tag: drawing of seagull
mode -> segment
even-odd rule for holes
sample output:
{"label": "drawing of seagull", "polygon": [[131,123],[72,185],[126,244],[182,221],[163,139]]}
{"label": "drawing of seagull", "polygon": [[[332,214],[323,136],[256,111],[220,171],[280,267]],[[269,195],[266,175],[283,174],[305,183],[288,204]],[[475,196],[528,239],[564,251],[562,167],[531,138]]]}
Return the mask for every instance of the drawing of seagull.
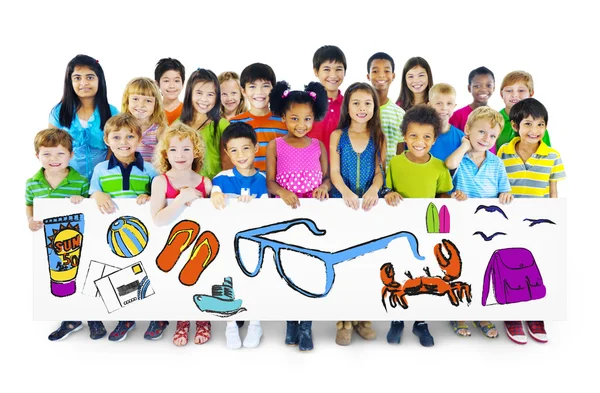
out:
{"label": "drawing of seagull", "polygon": [[522,221],[527,221],[531,222],[529,225],[529,227],[531,227],[538,224],[547,223],[551,224],[556,225],[554,222],[548,219],[529,219],[527,218]]}
{"label": "drawing of seagull", "polygon": [[508,218],[504,212],[499,206],[493,205],[488,206],[484,205],[479,205],[476,209],[474,214],[476,214],[479,210],[483,209],[487,212],[493,213],[494,212],[498,212],[502,214],[507,220]]}

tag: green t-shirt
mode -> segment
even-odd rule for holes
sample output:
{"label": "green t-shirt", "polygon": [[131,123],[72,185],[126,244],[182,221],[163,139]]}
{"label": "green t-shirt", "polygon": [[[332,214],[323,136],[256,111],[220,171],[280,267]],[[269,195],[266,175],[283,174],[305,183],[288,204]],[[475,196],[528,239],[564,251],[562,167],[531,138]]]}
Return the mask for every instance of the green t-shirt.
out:
{"label": "green t-shirt", "polygon": [[200,130],[200,134],[205,144],[205,149],[204,164],[201,170],[200,174],[207,177],[212,180],[218,173],[222,171],[221,154],[221,138],[225,129],[230,123],[225,119],[220,119],[217,125],[216,133],[215,130],[215,124],[212,120],[209,125]]}
{"label": "green t-shirt", "polygon": [[79,196],[88,197],[89,193],[89,181],[70,166],[69,171],[67,175],[56,188],[52,188],[44,176],[44,168],[42,168],[31,178],[27,180],[26,187],[26,206],[33,206],[33,198],[67,198],[71,196]]}
{"label": "green t-shirt", "polygon": [[404,198],[435,198],[437,194],[442,194],[451,191],[453,187],[451,176],[445,164],[440,160],[430,155],[430,160],[426,163],[421,164],[410,161],[406,156],[406,150],[403,153],[392,158],[386,176],[386,186],[397,192]]}
{"label": "green t-shirt", "polygon": [[[496,142],[496,151],[499,151],[500,147],[505,144],[510,142],[514,137],[519,136],[518,134],[512,127],[509,116],[506,112],[505,107],[499,112],[503,117],[505,122],[504,127],[501,132]],[[551,146],[548,131],[546,128],[542,141],[548,146]]]}
{"label": "green t-shirt", "polygon": [[404,141],[400,128],[403,118],[405,113],[403,109],[398,106],[389,99],[388,102],[380,107],[381,120],[382,130],[386,137],[386,164],[385,168],[387,168],[392,157],[396,156],[397,144]]}

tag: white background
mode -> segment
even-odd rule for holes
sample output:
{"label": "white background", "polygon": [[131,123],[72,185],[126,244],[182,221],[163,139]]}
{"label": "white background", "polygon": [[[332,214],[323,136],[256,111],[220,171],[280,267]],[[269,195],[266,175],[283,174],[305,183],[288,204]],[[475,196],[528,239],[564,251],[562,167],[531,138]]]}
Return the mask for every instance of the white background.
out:
{"label": "white background", "polygon": [[[596,366],[598,307],[595,300],[599,253],[590,245],[596,242],[596,165],[592,164],[597,132],[597,50],[598,24],[589,2],[529,2],[519,1],[417,2],[399,3],[391,1],[344,3],[340,1],[261,2],[102,2],[11,3],[3,8],[1,30],[2,111],[8,193],[4,201],[2,296],[4,310],[0,332],[3,364],[0,391],[22,391],[33,387],[47,392],[66,391],[79,388],[89,391],[129,390],[222,389],[229,391],[352,391],[382,389],[405,390],[439,388],[450,390],[493,391],[590,387]],[[505,73],[521,68],[534,75],[536,96],[550,111],[549,129],[554,147],[562,153],[568,178],[559,185],[559,196],[568,196],[568,321],[547,324],[551,342],[543,346],[531,341],[521,348],[511,343],[503,332],[497,341],[486,340],[478,333],[465,341],[454,336],[446,323],[431,323],[437,346],[421,349],[408,327],[400,347],[385,343],[386,323],[375,324],[379,340],[365,344],[358,338],[348,349],[334,345],[335,332],[331,323],[316,323],[314,353],[298,355],[297,349],[284,347],[284,322],[266,323],[264,341],[257,350],[225,351],[222,323],[214,325],[214,338],[202,347],[174,348],[170,341],[174,326],[170,326],[163,341],[147,343],[142,338],[145,322],[124,343],[91,342],[85,329],[61,343],[49,343],[45,336],[56,327],[56,322],[32,322],[32,276],[29,247],[31,239],[23,212],[23,184],[39,167],[33,153],[33,135],[47,125],[49,109],[60,100],[65,66],[75,54],[85,53],[100,59],[107,77],[110,102],[119,108],[122,90],[128,80],[139,75],[152,76],[155,63],[160,57],[177,57],[185,63],[189,73],[199,65],[218,72],[231,69],[239,71],[255,60],[271,64],[279,78],[288,78],[295,88],[313,79],[311,56],[320,45],[336,44],[345,51],[349,65],[343,90],[353,81],[366,80],[366,61],[373,52],[386,51],[395,58],[399,69],[407,58],[421,55],[432,65],[434,82],[449,82],[458,89],[458,109],[472,100],[466,89],[468,71],[483,64],[495,72],[498,86]],[[497,90],[489,104],[499,110],[502,106]],[[399,77],[389,93],[393,100],[399,92]]]}

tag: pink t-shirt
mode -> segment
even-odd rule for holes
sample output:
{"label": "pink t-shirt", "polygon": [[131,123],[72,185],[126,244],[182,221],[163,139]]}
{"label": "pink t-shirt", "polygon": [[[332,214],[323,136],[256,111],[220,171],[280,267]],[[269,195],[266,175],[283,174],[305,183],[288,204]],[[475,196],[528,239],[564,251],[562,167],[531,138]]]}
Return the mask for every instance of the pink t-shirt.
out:
{"label": "pink t-shirt", "polygon": [[450,124],[462,131],[464,130],[468,117],[473,110],[468,104],[467,106],[455,111],[449,120]]}
{"label": "pink t-shirt", "polygon": [[309,146],[302,148],[298,148],[288,145],[283,138],[280,137],[276,139],[277,160],[276,171],[276,181],[279,185],[287,190],[294,192],[300,198],[311,198],[313,190],[321,185],[323,176],[320,163],[321,151],[319,140],[312,138]]}

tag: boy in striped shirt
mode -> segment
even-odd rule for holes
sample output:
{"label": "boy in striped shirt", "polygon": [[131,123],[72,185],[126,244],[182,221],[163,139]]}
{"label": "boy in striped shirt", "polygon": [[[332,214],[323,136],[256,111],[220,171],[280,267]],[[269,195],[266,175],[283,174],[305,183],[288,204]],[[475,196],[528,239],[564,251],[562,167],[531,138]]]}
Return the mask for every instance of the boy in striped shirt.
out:
{"label": "boy in striped shirt", "polygon": [[[526,98],[515,104],[510,111],[511,126],[519,134],[509,142],[501,146],[497,154],[504,163],[512,189],[513,194],[517,197],[536,198],[558,198],[557,182],[566,178],[563,164],[559,152],[547,145],[544,141],[548,119],[548,113],[544,105],[534,98]],[[519,344],[527,344],[527,339],[521,321],[505,321],[505,329],[510,339]],[[544,343],[548,340],[543,321],[526,321],[527,331],[534,340]]]}
{"label": "boy in striped shirt", "polygon": [[495,144],[496,140],[504,125],[504,120],[501,114],[486,105],[474,110],[469,116],[465,128],[465,135],[459,148],[448,157],[445,162],[449,170],[457,169],[453,177],[454,189],[451,196],[459,200],[464,200],[468,198],[498,198],[501,204],[510,203],[513,199],[511,188],[503,162],[489,151]]}
{"label": "boy in striped shirt", "polygon": [[90,197],[95,200],[99,209],[103,213],[113,213],[117,207],[111,198],[117,197],[124,198],[136,198],[138,204],[145,204],[150,198],[150,187],[152,178],[158,174],[151,165],[144,161],[140,153],[135,151],[141,141],[141,129],[135,118],[127,113],[121,113],[110,118],[106,123],[104,129],[104,140],[112,153],[109,159],[96,165],[93,171],[90,186]]}
{"label": "boy in striped shirt", "polygon": [[[34,146],[36,155],[43,167],[31,178],[26,181],[26,212],[30,231],[36,231],[42,228],[42,222],[34,220],[33,199],[38,198],[70,198],[72,203],[77,204],[88,196],[89,184],[88,180],[68,165],[73,155],[73,145],[71,135],[66,131],[55,128],[49,128],[39,132],[34,139]],[[81,329],[82,321],[63,321],[58,329],[51,333],[47,338],[51,341],[56,341],[64,339],[70,334]],[[88,321],[91,339],[101,339],[106,333],[105,327],[101,321]]]}

